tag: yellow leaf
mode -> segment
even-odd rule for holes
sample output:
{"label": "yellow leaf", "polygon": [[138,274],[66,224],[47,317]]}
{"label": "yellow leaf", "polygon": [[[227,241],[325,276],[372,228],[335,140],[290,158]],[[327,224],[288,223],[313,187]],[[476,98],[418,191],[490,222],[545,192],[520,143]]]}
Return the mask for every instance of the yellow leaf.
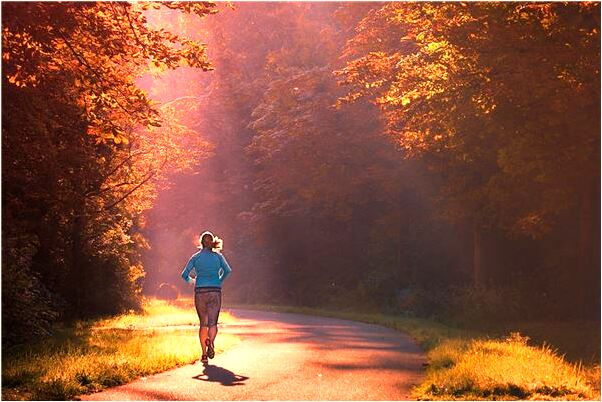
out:
{"label": "yellow leaf", "polygon": [[440,42],[432,42],[427,45],[426,50],[430,53],[434,52],[444,47],[448,44],[447,41],[442,41]]}

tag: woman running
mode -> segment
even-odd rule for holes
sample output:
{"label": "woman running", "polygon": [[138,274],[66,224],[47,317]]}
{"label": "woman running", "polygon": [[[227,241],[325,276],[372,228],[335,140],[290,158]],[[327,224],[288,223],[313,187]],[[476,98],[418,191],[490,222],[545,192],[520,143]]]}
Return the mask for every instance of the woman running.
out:
{"label": "woman running", "polygon": [[[181,274],[182,278],[189,283],[195,283],[195,305],[200,323],[199,335],[202,351],[201,363],[208,364],[207,358],[213,359],[215,353],[214,344],[217,333],[217,326],[221,305],[221,289],[223,281],[229,276],[232,270],[223,255],[219,252],[222,247],[222,241],[208,231],[204,231],[200,236],[201,244],[200,251],[192,255]],[[194,270],[195,278],[188,276]]]}

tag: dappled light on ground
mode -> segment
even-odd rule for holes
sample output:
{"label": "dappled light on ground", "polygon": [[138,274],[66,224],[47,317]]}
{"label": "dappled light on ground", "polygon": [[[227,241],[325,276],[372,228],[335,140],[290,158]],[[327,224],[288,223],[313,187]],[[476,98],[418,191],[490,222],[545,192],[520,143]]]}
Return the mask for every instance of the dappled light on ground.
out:
{"label": "dappled light on ground", "polygon": [[[412,396],[417,399],[515,399],[520,396],[531,399],[600,399],[600,366],[589,361],[582,365],[580,360],[568,359],[549,344],[551,340],[561,342],[565,348],[572,344],[588,351],[596,348],[591,339],[584,337],[584,327],[571,328],[566,324],[555,323],[546,327],[539,323],[532,323],[528,326],[518,324],[523,335],[510,329],[518,327],[504,325],[490,332],[462,329],[427,320],[401,316],[379,315],[285,306],[254,306],[260,310],[267,310],[343,318],[381,325],[406,333],[419,343],[426,352],[428,358],[427,375]],[[372,340],[368,346],[362,340],[362,335],[358,334],[352,337],[340,338],[347,348],[371,348],[385,350],[392,347],[381,340]],[[362,364],[347,361],[329,364],[331,368],[354,370],[362,368]],[[322,326],[319,330],[338,340],[340,326]],[[267,325],[260,330],[264,334],[278,334],[284,327]],[[565,341],[580,334],[581,343]],[[522,330],[528,335],[537,334],[536,339],[529,339]],[[365,362],[366,368],[374,362]],[[588,357],[589,352],[581,356]]]}
{"label": "dappled light on ground", "polygon": [[159,395],[172,400],[399,400],[409,399],[411,386],[419,383],[422,376],[422,365],[425,361],[423,353],[410,338],[398,332],[378,326],[327,318],[234,309],[230,311],[235,320],[221,326],[220,335],[233,335],[243,340],[234,347],[218,355],[205,366],[201,364],[190,365],[96,394],[82,397],[87,400],[150,400]]}

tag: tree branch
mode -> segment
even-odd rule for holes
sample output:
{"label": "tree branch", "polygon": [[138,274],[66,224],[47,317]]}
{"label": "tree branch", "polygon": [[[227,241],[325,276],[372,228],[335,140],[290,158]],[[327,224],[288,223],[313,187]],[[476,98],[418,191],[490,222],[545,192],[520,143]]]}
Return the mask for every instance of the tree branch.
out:
{"label": "tree branch", "polygon": [[[89,69],[98,81],[102,84],[106,84],[106,82],[96,70],[96,69],[91,66],[84,57],[77,52],[70,42],[63,33],[59,29],[58,33],[61,38],[64,42],[68,48],[80,64]],[[114,99],[116,104],[127,114],[133,114],[130,110],[121,104],[118,99]],[[122,96],[127,99],[127,96],[120,90],[118,86],[114,86],[115,90]]]}
{"label": "tree branch", "polygon": [[142,47],[144,47],[139,38],[135,30],[130,17],[129,12],[125,3],[122,3],[124,10],[124,12],[126,16],[129,23],[129,25],[134,36],[138,45]]}
{"label": "tree branch", "polygon": [[124,200],[138,189],[147,182],[155,175],[157,171],[153,170],[145,179],[135,186],[124,195],[114,202],[108,206],[103,209],[105,210],[109,210],[113,208]]}

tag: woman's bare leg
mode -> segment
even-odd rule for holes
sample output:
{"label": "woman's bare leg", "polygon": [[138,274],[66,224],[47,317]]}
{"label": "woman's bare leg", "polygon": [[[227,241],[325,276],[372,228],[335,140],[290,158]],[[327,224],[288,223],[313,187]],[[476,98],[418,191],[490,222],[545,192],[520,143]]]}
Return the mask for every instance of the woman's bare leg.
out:
{"label": "woman's bare leg", "polygon": [[208,332],[208,336],[210,340],[211,343],[213,344],[217,334],[217,325],[209,327]]}
{"label": "woman's bare leg", "polygon": [[202,354],[205,355],[206,355],[206,345],[205,341],[208,337],[208,327],[201,326],[199,330],[199,337],[202,349]]}

